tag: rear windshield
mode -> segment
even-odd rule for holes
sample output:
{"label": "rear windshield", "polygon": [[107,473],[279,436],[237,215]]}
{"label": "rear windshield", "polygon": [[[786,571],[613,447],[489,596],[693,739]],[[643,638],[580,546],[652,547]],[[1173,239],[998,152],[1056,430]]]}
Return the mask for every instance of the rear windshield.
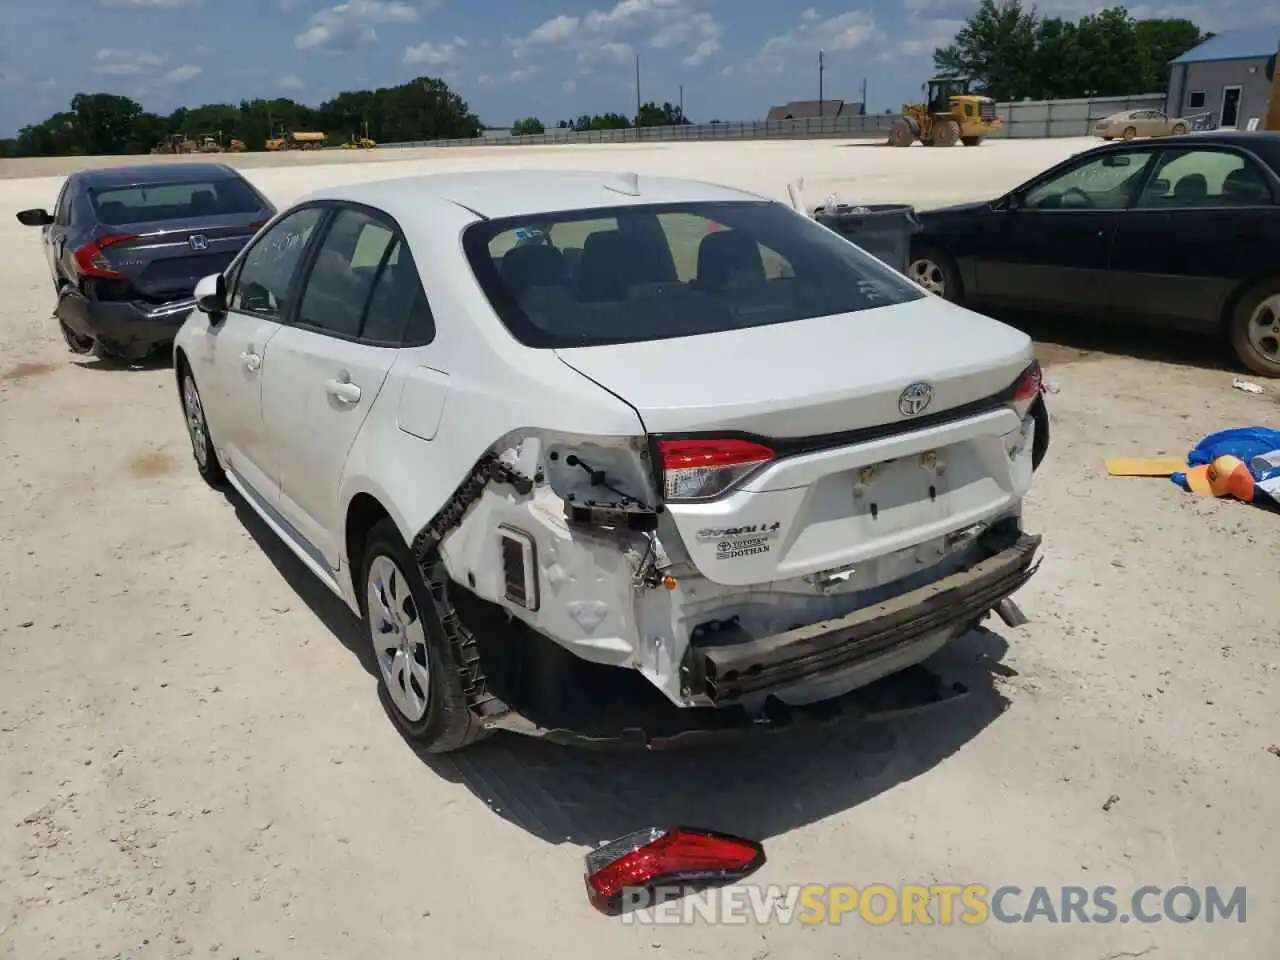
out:
{"label": "rear windshield", "polygon": [[484,221],[468,227],[462,242],[471,267],[499,317],[517,339],[529,346],[550,348],[633,342],[706,334],[854,312],[915,300],[925,296],[902,276],[826,228],[780,204],[764,201],[628,206]]}
{"label": "rear windshield", "polygon": [[91,189],[90,196],[98,220],[106,225],[119,226],[145,222],[194,219],[226,215],[252,214],[262,208],[262,200],[245,181],[238,178],[229,178],[209,181],[133,185],[113,188]]}

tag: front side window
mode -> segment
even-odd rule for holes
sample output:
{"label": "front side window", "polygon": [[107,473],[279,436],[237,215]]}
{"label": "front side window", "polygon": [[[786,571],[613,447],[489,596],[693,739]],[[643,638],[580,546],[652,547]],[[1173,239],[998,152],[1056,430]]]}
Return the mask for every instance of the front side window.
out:
{"label": "front side window", "polygon": [[1150,151],[1120,152],[1111,151],[1084,162],[1033,187],[1025,193],[1022,204],[1026,208],[1037,210],[1087,210],[1091,209],[1118,210],[1126,207],[1153,156]]}
{"label": "front side window", "polygon": [[285,216],[258,238],[246,252],[233,280],[229,306],[231,310],[254,314],[280,320],[287,311],[287,298],[290,286],[312,233],[324,214],[323,207],[309,207]]}
{"label": "front side window", "polygon": [[470,265],[500,319],[518,340],[529,346],[549,348],[646,341],[700,335],[850,313],[916,300],[925,296],[898,273],[827,228],[774,202],[749,201],[641,205],[485,221],[469,226],[462,240]]}
{"label": "front side window", "polygon": [[1244,156],[1228,150],[1202,148],[1165,151],[1138,205],[1145,209],[1177,209],[1209,207],[1270,205],[1273,201],[1271,188],[1258,166]]}
{"label": "front side window", "polygon": [[237,177],[225,179],[90,189],[90,201],[98,221],[111,227],[168,220],[186,220],[229,215],[250,215],[264,208],[263,200],[245,181]]}
{"label": "front side window", "polygon": [[297,322],[323,332],[354,338],[360,335],[362,318],[378,278],[378,272],[395,239],[393,230],[383,221],[357,209],[342,209],[335,216],[320,243],[300,301]]}

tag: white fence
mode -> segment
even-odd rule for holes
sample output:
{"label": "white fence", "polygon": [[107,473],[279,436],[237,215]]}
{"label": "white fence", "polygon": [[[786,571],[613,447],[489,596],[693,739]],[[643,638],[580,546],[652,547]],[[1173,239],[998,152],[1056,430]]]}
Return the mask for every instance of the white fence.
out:
{"label": "white fence", "polygon": [[[579,132],[571,129],[553,128],[542,134],[523,136],[489,136],[470,139],[438,140],[380,144],[380,148],[500,146],[519,146],[588,143],[599,144],[662,141],[684,141],[835,138],[852,139],[879,139],[886,136],[897,115],[885,114],[801,120],[726,122]],[[994,136],[1016,138],[1088,136],[1097,120],[1126,109],[1162,109],[1164,98],[1162,93],[1128,97],[997,103],[997,113],[1004,125]]]}

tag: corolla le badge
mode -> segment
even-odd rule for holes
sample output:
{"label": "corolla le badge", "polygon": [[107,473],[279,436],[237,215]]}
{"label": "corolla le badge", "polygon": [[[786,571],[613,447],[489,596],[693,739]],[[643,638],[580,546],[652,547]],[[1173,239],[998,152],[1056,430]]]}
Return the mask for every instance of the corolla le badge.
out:
{"label": "corolla le badge", "polygon": [[194,234],[189,236],[188,242],[191,248],[195,251],[204,251],[208,249],[208,241],[206,236],[201,234]]}
{"label": "corolla le badge", "polygon": [[918,415],[926,409],[932,401],[933,393],[933,386],[926,382],[916,382],[907,386],[902,392],[899,399],[899,409],[902,414],[909,417]]}

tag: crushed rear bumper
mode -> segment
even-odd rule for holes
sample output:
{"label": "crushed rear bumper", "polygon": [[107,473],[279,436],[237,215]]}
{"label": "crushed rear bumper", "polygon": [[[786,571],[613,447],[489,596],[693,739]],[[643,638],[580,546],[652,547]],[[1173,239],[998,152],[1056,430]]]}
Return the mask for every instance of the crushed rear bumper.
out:
{"label": "crushed rear bumper", "polygon": [[689,664],[693,691],[703,693],[716,705],[731,704],[753,694],[766,694],[843,672],[853,672],[882,660],[890,662],[941,633],[957,632],[981,617],[1027,582],[1038,567],[1036,555],[1042,538],[1018,532],[988,544],[995,552],[971,567],[881,603],[861,608],[846,616],[763,637],[751,637],[733,624],[715,633],[716,645],[691,647]]}
{"label": "crushed rear bumper", "polygon": [[[579,747],[667,749],[844,720],[869,721],[902,717],[961,699],[969,693],[961,684],[948,684],[919,663],[940,644],[977,623],[1027,581],[1037,569],[1040,538],[1006,526],[979,541],[990,554],[967,569],[884,602],[865,607],[848,616],[761,638],[732,638],[730,628],[717,631],[717,647],[690,647],[690,684],[711,700],[712,706],[678,707],[643,685],[650,696],[631,709],[615,695],[595,690],[601,717],[540,716],[493,697],[478,717],[485,727]],[[864,671],[875,677],[839,695],[794,707],[768,694],[809,681]],[[739,700],[756,693],[767,698],[764,712],[745,710]]]}
{"label": "crushed rear bumper", "polygon": [[54,315],[80,336],[90,337],[124,359],[139,360],[173,341],[179,329],[195,305],[193,296],[155,305],[144,301],[102,301],[90,299],[72,286],[62,290]]}

